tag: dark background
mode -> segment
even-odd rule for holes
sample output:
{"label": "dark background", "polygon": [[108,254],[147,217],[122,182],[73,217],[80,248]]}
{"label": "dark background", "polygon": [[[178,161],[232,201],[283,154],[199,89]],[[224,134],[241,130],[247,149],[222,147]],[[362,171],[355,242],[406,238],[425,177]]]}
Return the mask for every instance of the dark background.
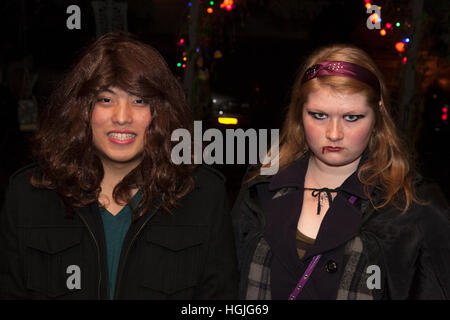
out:
{"label": "dark background", "polygon": [[[186,83],[185,74],[187,69],[178,67],[183,51],[187,51],[194,70],[191,104],[197,120],[205,120],[209,127],[218,127],[214,106],[211,101],[218,93],[234,103],[233,111],[247,120],[242,128],[280,128],[297,69],[305,56],[318,46],[338,42],[352,43],[367,51],[374,59],[383,72],[390,90],[394,117],[416,160],[418,170],[426,177],[437,182],[445,196],[450,199],[449,174],[449,122],[441,119],[442,107],[450,103],[450,53],[449,2],[433,0],[422,3],[417,0],[385,1],[371,1],[382,7],[382,27],[388,22],[401,22],[401,26],[388,31],[384,38],[376,30],[369,30],[366,25],[368,16],[363,1],[287,0],[238,0],[233,10],[227,11],[219,8],[221,1],[216,1],[212,7],[208,1],[200,1],[196,32],[198,53],[189,52],[189,24],[194,17],[186,0],[131,0],[122,2],[127,4],[127,31],[159,50],[181,82]],[[18,100],[33,98],[37,105],[37,117],[45,106],[46,100],[62,75],[71,65],[81,49],[97,37],[95,14],[90,0],[70,1],[7,0],[0,3],[1,48],[0,53],[1,80],[0,93],[1,113],[3,121],[1,137],[1,201],[10,175],[16,170],[32,161],[29,141],[36,130],[32,128],[21,128],[17,114]],[[402,57],[411,57],[411,43],[403,54],[396,51],[393,45],[407,36],[418,42],[417,60],[414,66],[414,98],[406,108],[399,107],[402,96],[406,93],[402,86],[405,81],[407,64],[402,63]],[[231,202],[237,193],[246,165],[222,165],[216,167],[225,174]],[[81,30],[68,30],[66,8],[74,3],[81,8]],[[420,20],[414,20],[414,6],[420,6]],[[200,79],[199,74],[206,69],[210,78]],[[200,55],[203,59],[203,67],[195,63]],[[221,52],[222,58],[213,57],[217,49]],[[180,37],[186,40],[182,46],[178,45]],[[210,7],[215,11],[210,14],[205,12]],[[408,122],[402,121],[408,113]]]}

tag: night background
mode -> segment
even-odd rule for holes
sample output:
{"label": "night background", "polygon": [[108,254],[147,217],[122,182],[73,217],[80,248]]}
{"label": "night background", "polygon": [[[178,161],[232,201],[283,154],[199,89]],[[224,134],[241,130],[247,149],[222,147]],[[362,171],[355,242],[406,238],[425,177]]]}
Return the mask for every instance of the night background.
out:
{"label": "night background", "polygon": [[[82,48],[104,33],[116,30],[122,30],[155,47],[163,56],[184,87],[190,105],[197,120],[203,120],[203,132],[209,127],[224,128],[280,128],[297,70],[304,57],[319,46],[338,42],[355,44],[370,54],[383,72],[390,91],[394,118],[416,159],[416,166],[422,175],[438,184],[443,195],[450,201],[450,165],[448,109],[450,102],[450,2],[434,0],[366,1],[362,0],[340,1],[318,0],[254,0],[216,1],[196,0],[72,1],[3,0],[0,5],[0,76],[1,143],[0,204],[10,175],[19,168],[32,162],[29,142],[39,124],[39,115],[46,106],[46,100],[63,73],[69,69]],[[247,165],[215,165],[226,176],[230,202],[236,195]],[[379,18],[367,13],[367,2],[381,7],[381,29],[368,29],[366,20]],[[70,5],[77,5],[80,10],[80,29],[69,29],[66,24],[74,12],[65,12]],[[218,124],[218,115],[238,118],[238,125]]]}

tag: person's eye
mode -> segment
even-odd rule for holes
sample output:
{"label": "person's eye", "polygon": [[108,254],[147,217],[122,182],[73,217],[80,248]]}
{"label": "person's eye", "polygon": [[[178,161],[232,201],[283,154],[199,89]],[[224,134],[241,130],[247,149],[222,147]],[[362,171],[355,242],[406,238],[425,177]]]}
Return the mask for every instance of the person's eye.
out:
{"label": "person's eye", "polygon": [[322,113],[312,112],[308,112],[308,114],[309,114],[314,118],[320,120],[322,120],[326,118],[327,116],[326,114]]}
{"label": "person's eye", "polygon": [[354,122],[364,117],[363,115],[348,115],[344,116],[344,119],[348,121],[349,122]]}
{"label": "person's eye", "polygon": [[101,97],[97,99],[97,102],[106,103],[110,103],[111,101],[111,99],[109,98]]}

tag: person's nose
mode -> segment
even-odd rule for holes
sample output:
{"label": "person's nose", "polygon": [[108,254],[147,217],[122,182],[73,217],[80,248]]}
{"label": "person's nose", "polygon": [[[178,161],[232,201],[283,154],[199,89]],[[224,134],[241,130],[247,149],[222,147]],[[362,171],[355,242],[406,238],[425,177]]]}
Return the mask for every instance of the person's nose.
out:
{"label": "person's nose", "polygon": [[120,125],[123,125],[131,123],[133,118],[132,115],[132,109],[130,104],[128,101],[120,99],[116,105],[115,105],[113,114],[112,119],[113,122]]}
{"label": "person's nose", "polygon": [[326,132],[326,137],[331,141],[337,141],[342,140],[344,135],[342,125],[340,119],[331,119],[331,120],[328,124]]}

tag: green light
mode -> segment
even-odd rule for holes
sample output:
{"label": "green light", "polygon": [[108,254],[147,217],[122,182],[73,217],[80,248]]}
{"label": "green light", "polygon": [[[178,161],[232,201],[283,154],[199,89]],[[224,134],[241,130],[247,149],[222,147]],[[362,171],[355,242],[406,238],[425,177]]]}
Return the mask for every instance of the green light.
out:
{"label": "green light", "polygon": [[181,63],[177,63],[177,67],[181,67],[182,64]]}
{"label": "green light", "polygon": [[396,27],[400,27],[400,22],[396,22],[395,26],[396,24]]}
{"label": "green light", "polygon": [[210,1],[210,5],[213,6],[214,5],[214,1]]}

